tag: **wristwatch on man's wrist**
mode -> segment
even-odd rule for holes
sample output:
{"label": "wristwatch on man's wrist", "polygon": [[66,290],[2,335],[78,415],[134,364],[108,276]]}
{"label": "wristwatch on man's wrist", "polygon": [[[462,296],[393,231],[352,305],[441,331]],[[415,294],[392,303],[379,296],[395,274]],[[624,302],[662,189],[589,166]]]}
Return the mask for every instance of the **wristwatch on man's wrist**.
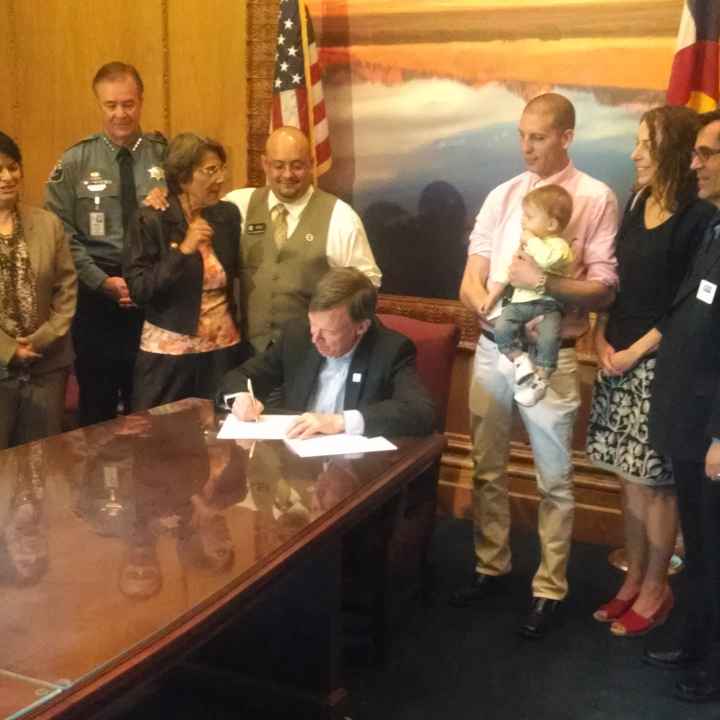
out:
{"label": "wristwatch on man's wrist", "polygon": [[534,291],[539,295],[546,295],[546,286],[547,276],[544,272],[534,287]]}

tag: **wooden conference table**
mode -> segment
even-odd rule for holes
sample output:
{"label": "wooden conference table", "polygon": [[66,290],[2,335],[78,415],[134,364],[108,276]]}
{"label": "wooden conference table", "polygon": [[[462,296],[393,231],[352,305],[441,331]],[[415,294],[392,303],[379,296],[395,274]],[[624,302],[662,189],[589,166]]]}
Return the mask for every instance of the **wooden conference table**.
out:
{"label": "wooden conference table", "polygon": [[[210,402],[191,399],[0,452],[0,713],[0,718],[87,718],[140,683],[170,669],[211,639],[232,638],[233,673],[264,665],[280,672],[272,681],[306,685],[330,710],[344,696],[338,660],[340,542],[346,533],[402,490],[416,475],[437,461],[445,443],[442,437],[395,439],[399,451],[368,454],[364,457],[299,459],[280,441],[258,442],[252,456],[235,442],[215,439],[218,422]],[[274,619],[262,616],[270,596],[284,583],[291,583],[280,593],[287,598],[310,586],[309,614],[294,623],[293,637],[284,640],[302,652],[319,651],[321,658],[282,668],[288,649],[272,654]],[[237,643],[238,633],[256,632],[255,645]],[[245,628],[247,617],[260,618],[260,631]],[[254,647],[252,658],[245,658],[242,648]]]}

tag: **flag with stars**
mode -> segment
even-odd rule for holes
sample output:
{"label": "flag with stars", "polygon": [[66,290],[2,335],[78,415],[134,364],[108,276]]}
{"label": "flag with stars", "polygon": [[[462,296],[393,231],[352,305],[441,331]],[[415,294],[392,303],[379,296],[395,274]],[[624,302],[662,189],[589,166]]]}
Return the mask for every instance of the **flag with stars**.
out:
{"label": "flag with stars", "polygon": [[677,48],[673,63],[667,94],[667,102],[672,105],[688,105],[701,113],[717,108],[720,94],[719,70],[720,66],[720,2],[716,0],[685,0],[679,29]]}
{"label": "flag with stars", "polygon": [[309,137],[317,177],[329,169],[331,165],[331,154],[328,126],[317,47],[310,17],[303,0],[280,0],[277,43],[270,131],[282,126],[292,126],[300,129]]}

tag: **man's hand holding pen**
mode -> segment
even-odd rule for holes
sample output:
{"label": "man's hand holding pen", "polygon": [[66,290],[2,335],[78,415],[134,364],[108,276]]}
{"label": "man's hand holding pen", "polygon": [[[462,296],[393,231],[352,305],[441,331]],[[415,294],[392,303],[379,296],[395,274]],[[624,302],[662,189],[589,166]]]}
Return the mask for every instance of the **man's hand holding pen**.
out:
{"label": "man's hand holding pen", "polygon": [[234,399],[231,412],[235,416],[242,421],[257,421],[262,413],[264,409],[263,403],[255,398],[251,382],[248,378],[248,391],[237,394]]}

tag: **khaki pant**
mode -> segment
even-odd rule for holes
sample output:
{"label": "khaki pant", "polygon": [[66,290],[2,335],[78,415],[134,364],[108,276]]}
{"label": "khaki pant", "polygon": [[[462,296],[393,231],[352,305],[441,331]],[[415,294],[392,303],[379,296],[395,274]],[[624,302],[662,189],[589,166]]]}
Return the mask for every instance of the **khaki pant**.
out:
{"label": "khaki pant", "polygon": [[65,386],[69,369],[64,368],[39,375],[31,375],[27,381],[19,378],[15,375],[0,381],[0,449],[11,447],[62,432],[62,422],[64,410]]}
{"label": "khaki pant", "polygon": [[[529,436],[537,471],[536,478],[541,499],[538,514],[538,528],[541,552],[540,564],[532,583],[533,596],[562,600],[567,594],[566,570],[570,550],[574,510],[571,444],[577,410],[580,405],[575,349],[562,349],[559,355],[557,371],[552,375],[546,397],[533,407],[518,407]],[[506,470],[509,456],[514,386],[513,364],[499,352],[495,343],[481,335],[476,351],[469,399],[473,445],[473,512],[476,560],[476,572],[491,575],[505,574],[511,571],[509,491]]]}

